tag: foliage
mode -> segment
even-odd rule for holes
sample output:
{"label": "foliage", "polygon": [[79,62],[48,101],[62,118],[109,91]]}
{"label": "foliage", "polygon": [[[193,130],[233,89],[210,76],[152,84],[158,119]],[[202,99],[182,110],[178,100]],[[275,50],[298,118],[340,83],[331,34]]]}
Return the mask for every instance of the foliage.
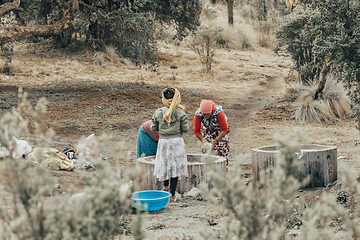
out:
{"label": "foliage", "polygon": [[[214,187],[210,192],[212,198],[218,198],[222,199],[220,204],[226,208],[229,212],[228,222],[224,226],[216,235],[220,239],[283,239],[286,235],[286,229],[291,216],[294,216],[301,207],[301,202],[295,198],[295,194],[302,184],[295,179],[294,175],[299,167],[296,154],[300,150],[298,145],[286,137],[278,138],[278,148],[281,149],[277,166],[272,175],[272,179],[267,177],[262,179],[261,183],[252,183],[247,185],[239,184],[242,180],[242,176],[239,173],[240,165],[232,166],[227,174],[226,178],[221,177],[216,172],[211,172],[211,180]],[[237,164],[241,164],[240,160]]]}
{"label": "foliage", "polygon": [[[131,59],[138,64],[143,63],[154,61],[153,53],[156,49],[154,38],[155,23],[158,22],[174,26],[177,32],[174,36],[181,40],[190,32],[195,30],[199,24],[199,17],[201,10],[200,0],[173,1],[153,0],[126,1],[118,0],[107,1],[103,0],[97,1],[87,1],[79,1],[79,10],[75,16],[71,27],[66,30],[58,39],[60,44],[65,47],[73,46],[77,49],[84,45],[78,43],[85,43],[97,51],[103,51],[106,45],[114,45],[123,56]],[[56,3],[56,1],[44,0],[23,0],[20,5],[26,10],[16,14],[18,22],[22,24],[52,24],[60,20],[63,15],[61,8]],[[72,0],[67,3],[72,4]]]}
{"label": "foliage", "polygon": [[4,53],[6,60],[1,72],[7,74],[11,73],[10,72],[10,65],[12,61],[13,49],[14,46],[13,43],[6,43],[4,44],[0,44],[0,48],[3,53]]}
{"label": "foliage", "polygon": [[323,65],[322,58],[324,56],[314,56],[313,45],[314,40],[316,39],[318,34],[317,27],[317,22],[320,17],[321,13],[303,5],[298,5],[290,14],[286,16],[280,21],[281,23],[275,31],[276,42],[275,51],[286,50],[291,56],[295,64],[294,68],[300,73],[302,84],[308,85],[315,84],[316,78],[319,77],[319,74]]}
{"label": "foliage", "polygon": [[274,29],[277,23],[279,16],[283,16],[285,13],[285,4],[283,1],[263,0],[247,1],[249,0],[244,0],[237,2],[235,6],[239,15],[253,26],[257,33],[257,38],[259,46],[264,47],[272,47],[273,43],[274,33]]}
{"label": "foliage", "polygon": [[189,47],[200,57],[200,61],[201,63],[203,68],[203,72],[207,73],[211,70],[212,62],[214,61],[213,58],[215,54],[215,45],[217,38],[218,35],[221,30],[215,27],[205,26],[201,26],[196,33],[191,36]]}
{"label": "foliage", "polygon": [[331,54],[332,61],[335,63],[332,71],[338,74],[340,81],[343,81],[348,90],[356,111],[357,121],[359,118],[359,111],[358,106],[360,102],[360,74],[359,70],[360,64],[360,17],[358,13],[360,9],[360,3],[356,0],[319,0],[306,5],[297,5],[293,11],[282,19],[281,23],[276,31],[277,45],[275,49],[277,51],[283,49],[289,52],[295,63],[295,69],[300,73],[302,82],[306,84],[311,84],[317,81],[326,55]]}
{"label": "foliage", "polygon": [[[343,166],[341,181],[337,184],[342,188],[331,193],[331,189],[325,189],[315,204],[310,203],[298,195],[299,187],[307,185],[308,178],[301,183],[294,177],[301,165],[296,155],[304,138],[300,131],[295,138],[288,136],[277,136],[276,140],[279,151],[275,167],[270,175],[263,175],[259,183],[250,182],[246,185],[240,183],[244,180],[240,172],[242,160],[236,162],[238,163],[230,167],[225,178],[215,171],[210,171],[209,176],[213,186],[207,198],[215,203],[224,207],[227,211],[228,218],[219,230],[210,231],[206,228],[202,233],[203,239],[319,239],[357,239],[359,235],[359,225],[360,205],[359,196],[360,184],[356,179],[356,173],[348,171],[349,167]],[[211,165],[211,161],[207,159],[207,164]],[[350,202],[344,205],[344,201]]]}
{"label": "foliage", "polygon": [[201,14],[201,24],[197,30],[192,33],[188,40],[188,45],[199,57],[203,68],[203,72],[207,73],[211,70],[214,59],[216,48],[235,49],[247,50],[252,48],[252,47],[246,35],[243,31],[240,25],[229,25],[228,22],[223,19],[220,14],[222,5],[218,4],[212,5],[205,1],[202,8],[203,10]]}
{"label": "foliage", "polygon": [[[84,186],[82,192],[72,196],[68,194],[57,194],[57,181],[54,175],[55,169],[50,169],[46,161],[41,161],[42,155],[38,155],[39,164],[33,165],[24,159],[15,159],[10,155],[1,161],[0,168],[3,183],[2,194],[2,203],[0,209],[0,239],[107,239],[111,236],[129,231],[130,218],[130,196],[132,189],[129,179],[134,177],[130,175],[125,178],[116,175],[107,162],[96,159],[90,159],[96,167],[96,171],[77,170],[72,174],[79,174]],[[1,146],[6,147],[11,154],[12,150],[9,141],[13,135],[19,138],[35,139],[37,147],[48,147],[51,143],[51,139],[54,134],[50,132],[44,135],[37,129],[33,132],[29,132],[30,121],[24,119],[31,119],[31,125],[40,126],[35,120],[41,120],[46,110],[46,100],[42,98],[34,108],[26,99],[26,95],[20,91],[21,102],[17,108],[1,117],[0,136]],[[136,238],[141,235],[141,226],[139,220],[132,230]],[[106,139],[97,138],[99,143],[106,144]],[[70,187],[68,193],[73,192]]]}
{"label": "foliage", "polygon": [[247,19],[260,22],[263,21],[268,21],[272,22],[276,21],[276,17],[283,15],[285,12],[285,1],[269,0],[244,0],[240,1],[235,3],[237,3],[236,7],[240,9],[241,15],[246,19]]}
{"label": "foliage", "polygon": [[301,230],[301,236],[305,239],[358,239],[360,232],[358,227],[360,212],[360,204],[359,200],[360,186],[359,182],[356,180],[357,174],[344,164],[341,170],[342,174],[341,183],[341,188],[340,192],[347,192],[346,197],[350,204],[344,204],[340,202],[337,194],[331,193],[324,193],[321,198],[321,202],[316,203],[313,207],[304,212],[303,223]]}
{"label": "foliage", "polygon": [[319,123],[324,122],[328,122],[335,119],[339,119],[348,117],[351,113],[350,104],[350,99],[346,93],[345,88],[341,82],[338,82],[338,78],[332,74],[327,77],[327,80],[323,92],[318,100],[314,100],[314,93],[317,87],[318,86],[305,86],[299,87],[295,91],[297,95],[295,105],[295,112],[294,114],[295,120],[300,121],[315,122]]}

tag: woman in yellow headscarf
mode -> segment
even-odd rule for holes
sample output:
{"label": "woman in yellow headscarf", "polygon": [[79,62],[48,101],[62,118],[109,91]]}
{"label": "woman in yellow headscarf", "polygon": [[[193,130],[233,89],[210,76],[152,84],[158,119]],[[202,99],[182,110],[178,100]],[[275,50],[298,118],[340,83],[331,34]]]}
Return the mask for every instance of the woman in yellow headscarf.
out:
{"label": "woman in yellow headscarf", "polygon": [[151,120],[151,129],[154,131],[159,133],[159,139],[155,162],[154,176],[155,174],[159,180],[164,182],[164,186],[163,190],[170,191],[172,195],[169,200],[175,201],[175,192],[179,176],[187,176],[188,172],[187,165],[187,154],[185,145],[182,135],[189,130],[188,119],[184,107],[180,105],[181,99],[179,91],[174,88],[165,88],[162,93],[162,101],[165,106],[156,110]]}

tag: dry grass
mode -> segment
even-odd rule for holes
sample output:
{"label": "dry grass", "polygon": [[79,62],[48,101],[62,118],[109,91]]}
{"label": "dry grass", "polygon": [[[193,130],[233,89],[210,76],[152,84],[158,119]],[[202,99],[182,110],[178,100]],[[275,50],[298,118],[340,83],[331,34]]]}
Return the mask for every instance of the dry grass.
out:
{"label": "dry grass", "polygon": [[255,29],[257,33],[257,38],[259,46],[263,47],[270,48],[273,46],[274,40],[274,31],[273,33],[274,26],[272,22],[267,20],[266,21],[262,21],[255,25]]}
{"label": "dry grass", "polygon": [[216,10],[209,1],[205,1],[202,8],[201,17],[201,22],[203,22],[205,20],[213,20],[218,17],[218,14]]}
{"label": "dry grass", "polygon": [[117,48],[114,47],[114,46],[108,45],[110,46],[105,46],[105,52],[108,59],[113,62],[118,62],[120,60],[119,56],[116,52]]}
{"label": "dry grass", "polygon": [[6,64],[5,61],[0,60],[0,71],[1,73],[5,73],[11,75],[15,75],[16,73],[20,73],[22,72],[21,68],[21,64],[19,62],[13,61],[9,64]]}
{"label": "dry grass", "polygon": [[240,8],[234,9],[234,14],[236,14],[242,17],[246,22],[252,24],[254,20],[255,19],[256,19],[258,14],[255,8],[250,5],[244,5]]}
{"label": "dry grass", "polygon": [[303,90],[300,94],[296,103],[295,104],[295,108],[294,117],[296,121],[313,122],[319,123],[324,122],[330,122],[328,121],[332,118],[332,114],[329,111],[328,106],[324,105],[322,101],[315,101],[313,98],[314,93],[316,88],[314,87],[308,87],[310,88],[303,89]]}
{"label": "dry grass", "polygon": [[296,85],[300,83],[300,77],[299,73],[295,70],[290,70],[286,76],[284,78],[285,83],[290,87],[288,88],[295,89]]}
{"label": "dry grass", "polygon": [[246,50],[253,49],[248,37],[242,30],[240,25],[229,26],[226,18],[219,17],[213,20],[202,21],[202,26],[213,29],[217,29],[218,33],[215,37],[215,41],[216,47],[229,49]]}
{"label": "dry grass", "polygon": [[319,123],[346,117],[351,114],[350,105],[350,100],[345,91],[345,89],[341,83],[339,83],[335,77],[330,75],[327,80],[323,93],[318,100],[314,100],[314,94],[316,90],[317,86],[304,87],[298,91],[292,91],[299,94],[295,103],[295,109],[294,118],[298,121],[315,122]]}
{"label": "dry grass", "polygon": [[351,113],[350,104],[350,100],[348,96],[342,83],[337,81],[337,78],[333,75],[329,75],[326,83],[322,97],[324,102],[328,107],[333,115],[338,118],[343,118],[348,117]]}
{"label": "dry grass", "polygon": [[107,62],[116,63],[120,63],[126,65],[130,64],[130,61],[120,56],[116,53],[117,50],[118,49],[110,45],[109,46],[105,46],[105,52],[96,52],[93,56],[94,64],[97,65],[103,65]]}
{"label": "dry grass", "polygon": [[272,32],[265,29],[262,29],[258,32],[257,37],[257,38],[259,46],[267,48],[271,48],[273,46],[274,40],[274,36]]}
{"label": "dry grass", "polygon": [[222,30],[218,36],[217,42],[218,46],[222,47],[223,48],[233,49],[244,50],[252,49],[252,45],[249,40],[247,36],[241,29],[238,25],[232,26],[230,26],[226,24],[226,25],[221,26]]}

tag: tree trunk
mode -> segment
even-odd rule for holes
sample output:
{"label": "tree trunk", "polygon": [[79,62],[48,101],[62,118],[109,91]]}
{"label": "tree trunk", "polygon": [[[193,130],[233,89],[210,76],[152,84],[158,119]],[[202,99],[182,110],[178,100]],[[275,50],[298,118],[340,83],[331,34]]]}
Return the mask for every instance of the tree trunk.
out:
{"label": "tree trunk", "polygon": [[68,17],[68,19],[64,19],[53,25],[44,25],[22,26],[16,26],[4,28],[1,28],[0,35],[0,44],[6,43],[9,42],[13,42],[29,38],[30,37],[48,37],[52,36],[59,35],[70,26],[71,21]]}
{"label": "tree trunk", "polygon": [[1,16],[8,12],[13,11],[22,11],[23,9],[19,7],[20,3],[20,0],[16,0],[16,1],[4,3],[5,4],[0,5],[0,16]]}
{"label": "tree trunk", "polygon": [[233,21],[233,8],[234,0],[227,0],[228,6],[228,25],[232,25],[234,24]]}
{"label": "tree trunk", "polygon": [[[62,0],[57,1],[64,13],[64,18],[58,22],[52,25],[42,25],[20,26],[14,26],[2,28],[0,30],[0,44],[22,40],[31,37],[48,37],[52,36],[61,35],[63,31],[70,27],[75,13],[79,9],[79,5],[78,0],[74,0],[73,5],[71,9],[69,4]],[[0,5],[0,16],[10,11],[19,10],[23,10],[17,6],[21,5],[20,4],[20,0],[15,0],[11,3],[7,3]]]}
{"label": "tree trunk", "polygon": [[330,53],[325,56],[324,65],[322,69],[320,74],[320,78],[317,89],[314,96],[314,100],[317,100],[323,91],[324,88],[326,83],[326,77],[329,71],[331,66],[333,63],[333,61],[330,62],[331,53],[330,55]]}

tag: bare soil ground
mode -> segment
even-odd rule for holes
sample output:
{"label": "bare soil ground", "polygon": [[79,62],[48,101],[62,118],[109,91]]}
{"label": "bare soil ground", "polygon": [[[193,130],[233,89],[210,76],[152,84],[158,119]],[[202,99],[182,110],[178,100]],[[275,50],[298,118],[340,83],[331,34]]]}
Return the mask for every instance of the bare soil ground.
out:
{"label": "bare soil ground", "polygon": [[[307,143],[314,144],[334,145],[338,147],[339,164],[346,163],[359,172],[359,134],[353,119],[342,119],[329,124],[300,123],[292,119],[292,104],[285,98],[287,86],[282,78],[288,74],[292,64],[291,60],[287,57],[275,55],[271,50],[258,47],[251,51],[224,50],[216,50],[215,63],[211,72],[206,74],[201,73],[201,67],[198,57],[186,48],[164,45],[159,48],[158,67],[155,72],[141,69],[125,61],[112,62],[106,61],[97,66],[91,54],[74,54],[57,50],[48,50],[45,43],[17,44],[13,58],[14,75],[0,74],[0,115],[18,104],[17,91],[20,86],[28,93],[28,98],[34,104],[43,96],[49,101],[48,114],[40,123],[44,131],[51,128],[57,132],[52,146],[61,151],[65,148],[76,146],[81,138],[94,133],[98,135],[104,133],[113,135],[112,142],[101,150],[101,154],[109,157],[108,161],[114,165],[114,172],[129,165],[134,165],[136,161],[136,148],[137,134],[140,124],[151,117],[154,111],[162,106],[161,91],[169,85],[178,88],[182,97],[182,103],[187,109],[190,127],[192,118],[202,99],[210,99],[223,107],[229,121],[231,148],[230,162],[237,161],[239,155],[249,154],[249,160],[243,167],[251,176],[250,165],[251,148],[275,144],[274,136],[278,134],[294,136],[294,129],[300,129]],[[189,235],[197,239],[202,226],[213,228],[219,227],[223,222],[223,210],[205,201],[190,199],[185,199],[168,205],[162,210],[144,215],[144,229],[146,233],[146,239],[186,239]],[[60,183],[56,193],[67,193],[70,184],[82,189],[76,172],[59,171],[54,173]],[[189,132],[184,137],[188,153],[199,153],[200,145],[193,133]],[[322,190],[316,189],[301,193],[307,198],[315,200]],[[132,236],[124,236],[126,240]],[[30,138],[29,143],[34,144]]]}

